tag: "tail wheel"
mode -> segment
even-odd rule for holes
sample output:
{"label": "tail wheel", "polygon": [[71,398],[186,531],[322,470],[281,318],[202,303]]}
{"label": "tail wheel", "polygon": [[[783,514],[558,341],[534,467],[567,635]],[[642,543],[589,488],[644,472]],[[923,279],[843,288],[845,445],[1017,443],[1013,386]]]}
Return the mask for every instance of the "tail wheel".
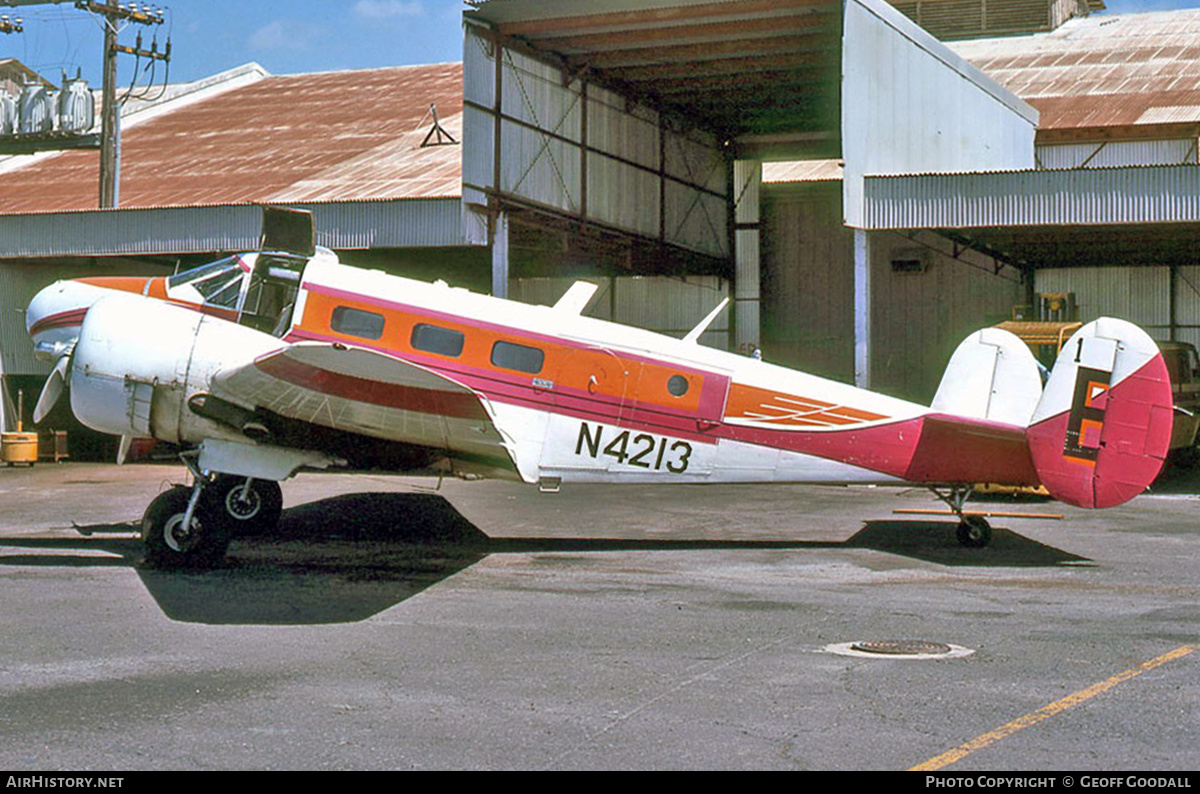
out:
{"label": "tail wheel", "polygon": [[957,538],[960,544],[968,548],[983,548],[989,544],[992,536],[992,529],[988,521],[980,516],[963,516],[957,528]]}
{"label": "tail wheel", "polygon": [[184,486],[175,486],[152,501],[145,512],[142,522],[142,539],[147,549],[146,561],[151,565],[167,568],[207,568],[216,566],[223,560],[229,541],[228,525],[207,492],[202,494],[189,524],[185,528],[184,521],[192,489]]}
{"label": "tail wheel", "polygon": [[270,480],[260,480],[232,475],[218,475],[205,491],[212,495],[213,502],[220,506],[232,532],[239,535],[259,534],[271,530],[277,525],[282,509],[282,492],[278,483]]}

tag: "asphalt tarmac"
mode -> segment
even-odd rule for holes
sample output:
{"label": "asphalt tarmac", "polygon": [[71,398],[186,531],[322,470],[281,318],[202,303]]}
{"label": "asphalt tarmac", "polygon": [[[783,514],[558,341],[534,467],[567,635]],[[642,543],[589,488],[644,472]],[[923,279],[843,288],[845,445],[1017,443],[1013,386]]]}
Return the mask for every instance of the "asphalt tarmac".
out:
{"label": "asphalt tarmac", "polygon": [[[954,540],[954,518],[895,514],[895,508],[940,509],[927,491],[900,488],[756,486],[567,487],[553,495],[506,482],[438,482],[378,475],[306,474],[284,484],[285,512],[277,533],[234,541],[222,569],[177,573],[143,567],[136,532],[143,509],[169,483],[185,480],[181,466],[62,463],[0,470],[0,768],[15,772],[255,769],[856,769],[1184,771],[1200,769],[1200,543],[1200,476],[1180,472],[1122,508],[1091,513],[1050,502],[973,502],[972,509],[1061,514],[1064,520],[996,518],[990,547],[966,550]],[[944,643],[952,653],[916,656],[838,653],[849,642]]]}

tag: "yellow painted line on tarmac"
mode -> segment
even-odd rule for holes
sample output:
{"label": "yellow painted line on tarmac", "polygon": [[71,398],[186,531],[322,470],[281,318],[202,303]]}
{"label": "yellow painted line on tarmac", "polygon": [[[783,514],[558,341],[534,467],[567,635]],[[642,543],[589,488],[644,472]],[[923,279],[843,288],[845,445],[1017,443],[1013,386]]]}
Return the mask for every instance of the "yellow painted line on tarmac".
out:
{"label": "yellow painted line on tarmac", "polygon": [[956,762],[976,751],[987,747],[1023,729],[1028,728],[1082,703],[1144,673],[1191,654],[1200,646],[1194,645],[1185,645],[1054,702],[967,742],[953,749],[913,767],[908,771],[936,771]]}

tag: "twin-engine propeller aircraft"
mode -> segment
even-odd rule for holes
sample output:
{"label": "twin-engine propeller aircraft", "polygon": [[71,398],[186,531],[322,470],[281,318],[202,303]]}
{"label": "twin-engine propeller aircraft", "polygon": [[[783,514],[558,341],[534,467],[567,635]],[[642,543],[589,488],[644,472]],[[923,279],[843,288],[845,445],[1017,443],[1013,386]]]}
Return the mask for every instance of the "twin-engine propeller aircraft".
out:
{"label": "twin-engine propeller aircraft", "polygon": [[39,421],[68,386],[72,409],[83,425],[122,437],[122,457],[133,438],[149,437],[181,445],[195,484],[166,491],[150,504],[142,524],[150,561],[164,565],[213,565],[222,560],[235,526],[272,524],[280,515],[280,482],[305,467],[380,466],[399,471],[512,478],[550,490],[574,482],[625,483],[915,483],[931,488],[960,519],[958,539],[967,546],[986,546],[992,531],[985,520],[962,510],[975,482],[1046,487],[1055,499],[1093,509],[1121,504],[1143,491],[1160,471],[1171,433],[1173,404],[1167,370],[1151,337],[1127,322],[1106,318],[1085,325],[1066,343],[1047,381],[1027,347],[1011,333],[989,327],[970,336],[954,353],[930,408],[697,344],[722,304],[681,340],[581,315],[597,287],[580,281],[552,306],[533,306],[342,265],[331,251],[315,248],[310,216],[301,216],[303,245],[271,244],[276,221],[295,222],[284,210],[267,209],[262,251],[224,259],[169,278],[60,281],[40,292],[28,309],[27,326],[40,354],[57,361],[35,410]]}

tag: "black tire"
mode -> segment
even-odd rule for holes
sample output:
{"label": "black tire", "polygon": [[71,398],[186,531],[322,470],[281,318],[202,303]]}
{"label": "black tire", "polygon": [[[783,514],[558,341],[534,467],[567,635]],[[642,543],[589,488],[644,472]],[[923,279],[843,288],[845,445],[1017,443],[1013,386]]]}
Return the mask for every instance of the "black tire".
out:
{"label": "black tire", "polygon": [[963,516],[957,529],[957,538],[960,544],[968,548],[983,548],[989,544],[992,536],[992,529],[988,521],[980,516]]}
{"label": "black tire", "polygon": [[232,535],[255,535],[271,531],[277,526],[282,510],[282,492],[278,483],[270,480],[253,480],[248,493],[245,487],[247,478],[233,475],[218,475],[206,489],[206,495],[211,494],[213,503],[219,505]]}
{"label": "black tire", "polygon": [[163,568],[211,568],[223,562],[229,541],[228,523],[216,509],[206,489],[193,514],[191,532],[184,534],[179,531],[188,505],[192,489],[184,486],[175,486],[154,499],[145,512],[142,522],[142,539],[147,549],[146,562],[150,565]]}

